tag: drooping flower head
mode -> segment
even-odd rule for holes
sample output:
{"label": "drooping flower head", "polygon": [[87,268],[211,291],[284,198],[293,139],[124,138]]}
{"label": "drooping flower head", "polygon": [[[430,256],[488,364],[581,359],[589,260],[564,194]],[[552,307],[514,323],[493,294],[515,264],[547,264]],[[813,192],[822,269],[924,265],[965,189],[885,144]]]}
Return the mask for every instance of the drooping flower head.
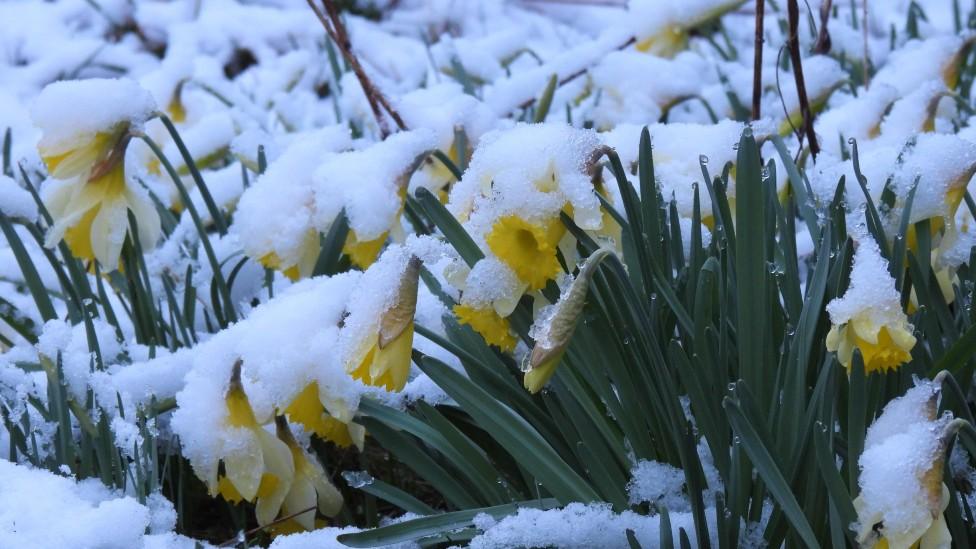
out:
{"label": "drooping flower head", "polygon": [[916,342],[906,315],[901,309],[900,298],[888,270],[887,263],[881,256],[877,244],[869,237],[865,237],[858,244],[850,277],[850,284],[845,295],[832,301],[826,306],[832,325],[826,340],[827,349],[837,353],[838,361],[851,371],[854,349],[860,350],[866,373],[893,369],[911,360],[910,352]]}
{"label": "drooping flower head", "polygon": [[237,502],[243,500],[255,502],[258,524],[264,525],[274,521],[290,489],[295,473],[295,468],[289,448],[259,423],[256,417],[241,383],[241,361],[235,363],[225,399],[227,408],[227,428],[239,431],[241,447],[223,456],[222,460],[224,472],[218,479],[217,487],[211,487],[211,492],[219,492],[227,501]]}
{"label": "drooping flower head", "polygon": [[[342,496],[330,480],[322,466],[315,457],[311,456],[296,440],[284,416],[277,416],[275,420],[277,436],[290,450],[295,473],[289,489],[280,507],[280,513],[285,516],[302,513],[291,518],[306,530],[315,530],[315,508],[326,516],[335,516],[342,507],[343,500]],[[306,512],[300,512],[312,508]]]}
{"label": "drooping flower head", "polygon": [[64,239],[75,256],[86,259],[97,259],[105,268],[115,269],[123,244],[130,231],[128,213],[132,212],[136,219],[140,242],[146,248],[153,246],[160,235],[159,215],[143,190],[129,183],[125,171],[125,155],[132,131],[138,130],[157,108],[150,95],[132,80],[91,79],[56,82],[45,87],[34,103],[32,117],[43,133],[37,149],[52,179],[44,188],[44,201],[54,220],[46,238],[46,245],[51,247]]}
{"label": "drooping flower head", "polygon": [[887,404],[881,415],[868,429],[863,452],[859,460],[860,475],[858,481],[861,492],[853,502],[859,519],[852,527],[857,533],[858,545],[865,548],[908,549],[912,547],[947,548],[951,546],[951,537],[943,515],[949,501],[948,491],[943,482],[943,465],[949,440],[957,427],[948,416],[937,417],[939,389],[938,384],[926,380]]}

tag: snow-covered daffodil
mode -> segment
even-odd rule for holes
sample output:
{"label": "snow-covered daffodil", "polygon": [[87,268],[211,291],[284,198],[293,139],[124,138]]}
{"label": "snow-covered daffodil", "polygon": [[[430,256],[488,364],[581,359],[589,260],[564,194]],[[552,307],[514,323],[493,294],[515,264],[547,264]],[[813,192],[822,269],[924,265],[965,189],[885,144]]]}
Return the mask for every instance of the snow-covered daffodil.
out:
{"label": "snow-covered daffodil", "polygon": [[924,381],[887,405],[881,415],[868,430],[859,464],[861,471],[858,481],[861,491],[854,503],[858,521],[851,527],[856,531],[859,547],[873,549],[948,549],[953,543],[944,516],[950,497],[943,480],[945,455],[950,440],[964,420],[952,420],[947,416],[937,417],[939,388],[937,381]]}
{"label": "snow-covered daffodil", "polygon": [[850,284],[846,293],[828,304],[827,308],[832,324],[826,339],[826,346],[829,351],[836,352],[838,361],[851,371],[854,349],[860,350],[866,373],[893,369],[911,360],[910,352],[917,341],[912,333],[913,329],[901,307],[899,294],[888,271],[887,263],[881,256],[877,244],[868,236],[858,243],[850,278]]}
{"label": "snow-covered daffodil", "polygon": [[211,487],[211,493],[220,493],[227,501],[238,502],[242,500],[255,502],[258,525],[265,525],[274,521],[289,491],[295,475],[295,468],[291,452],[285,443],[263,427],[257,420],[241,382],[241,361],[236,361],[225,398],[227,411],[227,427],[240,432],[240,448],[222,457],[223,470],[216,487]]}
{"label": "snow-covered daffodil", "polygon": [[[138,131],[156,107],[148,93],[131,80],[91,80],[57,82],[46,87],[37,98],[33,112],[34,123],[43,131],[38,150],[52,180],[43,188],[43,199],[54,221],[46,236],[45,246],[53,247],[63,239],[77,258],[98,260],[107,269],[116,269],[124,241],[130,234],[128,214],[131,210],[136,220],[140,243],[145,248],[152,248],[160,234],[160,218],[144,190],[128,183],[125,170],[125,156],[132,130]],[[77,114],[64,112],[65,105],[71,105],[87,118],[79,119]]]}
{"label": "snow-covered daffodil", "polygon": [[315,530],[315,509],[302,513],[306,509],[315,508],[325,516],[335,516],[342,507],[343,497],[330,480],[321,464],[302,447],[295,438],[283,416],[277,416],[275,421],[278,438],[285,443],[291,454],[294,471],[294,476],[289,489],[281,505],[280,512],[282,516],[290,516],[296,513],[300,514],[291,518],[307,530]]}
{"label": "snow-covered daffodil", "polygon": [[378,331],[363,347],[365,351],[361,353],[358,361],[347,364],[347,370],[354,379],[359,379],[370,385],[381,386],[390,391],[400,391],[405,386],[410,369],[418,286],[421,262],[415,255],[409,259],[400,281],[394,304],[382,314]]}

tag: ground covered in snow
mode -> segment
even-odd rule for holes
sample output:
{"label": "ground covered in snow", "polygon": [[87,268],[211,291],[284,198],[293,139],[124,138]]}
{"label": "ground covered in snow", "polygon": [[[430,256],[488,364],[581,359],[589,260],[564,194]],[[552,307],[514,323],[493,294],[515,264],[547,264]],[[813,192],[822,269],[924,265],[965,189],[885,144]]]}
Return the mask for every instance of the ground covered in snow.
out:
{"label": "ground covered in snow", "polygon": [[[480,547],[652,547],[689,536],[691,545],[731,535],[718,515],[744,487],[730,480],[727,463],[747,459],[738,445],[709,431],[731,378],[713,382],[715,409],[706,411],[683,376],[668,419],[693,433],[681,450],[654,452],[626,438],[655,427],[633,427],[607,395],[627,397],[617,378],[553,377],[561,359],[581,360],[573,330],[597,320],[585,305],[589,285],[606,283],[582,250],[603,248],[634,279],[685,281],[682,267],[715,273],[732,266],[730,229],[752,191],[735,186],[744,172],[739,143],[753,143],[765,164],[754,166],[770,197],[767,221],[792,257],[769,253],[770,280],[796,282],[774,300],[799,311],[807,295],[829,296],[811,320],[775,319],[789,337],[812,322],[822,333],[802,347],[843,376],[892,372],[911,361],[924,376],[971,321],[957,310],[971,299],[970,264],[976,233],[969,188],[976,168],[976,112],[972,96],[976,11],[953,0],[800,2],[797,36],[805,83],[801,95],[790,56],[788,0],[766,1],[759,65],[755,50],[756,2],[729,0],[360,0],[318,3],[313,0],[10,0],[0,4],[0,213],[0,547],[197,547],[250,540],[279,549],[344,546],[338,537],[403,523],[445,510],[480,510],[455,521],[439,541]],[[925,380],[909,389],[907,374],[887,386],[900,400],[873,399],[862,433],[860,461],[843,465],[855,520],[841,529],[858,543],[945,542],[949,489],[941,482],[948,441],[961,427],[936,411],[939,389]],[[611,472],[574,467],[614,488],[586,492],[565,475],[539,476],[526,464],[513,484],[545,488],[548,497],[524,498],[502,478],[456,488],[428,480],[452,472],[440,462],[471,460],[482,475],[509,441],[465,445],[489,426],[531,423],[561,409],[531,452],[586,464],[591,441],[609,439]],[[737,544],[757,546],[781,530],[783,493],[772,491],[734,519]],[[730,355],[727,323],[695,324],[715,311],[701,307],[655,331],[692,359],[691,333]],[[643,271],[635,267],[634,215],[671,235],[646,245],[677,260]],[[850,235],[848,269],[812,274],[827,226]],[[552,392],[591,396],[578,412],[615,421],[575,433],[568,408],[547,400]],[[478,391],[518,390],[520,395],[481,416],[469,410],[482,393],[457,391],[469,377]],[[905,290],[906,252],[929,258],[931,285]],[[646,298],[655,314],[703,288],[686,287]],[[590,332],[586,341],[619,341],[613,352],[629,356],[630,332]],[[921,361],[922,333],[935,325],[952,333]],[[499,365],[507,378],[471,373],[477,361]],[[632,200],[654,201],[654,184],[661,209],[632,211]],[[799,387],[836,383],[813,372]],[[381,542],[412,548],[420,534]],[[809,416],[830,408],[811,397]],[[957,477],[972,469],[956,452]],[[586,441],[560,448],[559,435]],[[642,157],[644,128],[654,153]],[[354,480],[367,469],[379,482]]]}

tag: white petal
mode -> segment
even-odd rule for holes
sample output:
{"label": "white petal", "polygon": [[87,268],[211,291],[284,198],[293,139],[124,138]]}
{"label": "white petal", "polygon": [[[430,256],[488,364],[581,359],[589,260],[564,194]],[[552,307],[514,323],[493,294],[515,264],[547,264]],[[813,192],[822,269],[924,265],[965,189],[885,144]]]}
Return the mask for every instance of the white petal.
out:
{"label": "white petal", "polygon": [[101,265],[108,270],[114,270],[118,268],[120,254],[126,236],[128,220],[126,202],[120,199],[103,203],[101,208],[92,223],[90,236],[94,255]]}
{"label": "white petal", "polygon": [[[305,475],[300,475],[295,478],[282,506],[283,514],[288,515],[307,509],[316,505],[316,489]],[[307,530],[315,530],[315,508],[293,518]]]}

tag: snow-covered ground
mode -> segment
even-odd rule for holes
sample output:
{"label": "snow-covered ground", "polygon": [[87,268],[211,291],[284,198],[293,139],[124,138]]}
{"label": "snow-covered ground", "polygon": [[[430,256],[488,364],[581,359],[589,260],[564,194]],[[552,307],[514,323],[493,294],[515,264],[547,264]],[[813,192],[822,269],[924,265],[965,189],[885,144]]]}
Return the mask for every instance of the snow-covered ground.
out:
{"label": "snow-covered ground", "polygon": [[[305,0],[9,0],[0,4],[0,133],[5,131],[0,206],[52,298],[53,319],[35,303],[17,250],[5,236],[0,243],[0,454],[20,462],[0,461],[0,547],[194,547],[195,541],[175,533],[176,509],[160,492],[108,488],[68,466],[44,467],[62,456],[50,382],[61,376],[65,402],[100,412],[122,454],[136,463],[154,445],[174,446],[214,495],[257,501],[259,523],[316,505],[325,516],[331,476],[306,449],[312,436],[362,448],[364,431],[355,416],[363,398],[402,409],[420,400],[435,405],[453,401],[409,359],[411,347],[460,371],[460,359],[415,327],[446,336],[445,316],[471,326],[490,344],[526,363],[531,349],[510,330],[509,319],[522,297],[554,284],[566,294],[574,279],[562,270],[583,260],[559,216],[567,215],[602,246],[623,253],[619,225],[601,204],[601,197],[623,213],[625,204],[614,185],[594,185],[595,164],[612,147],[628,175],[635,175],[642,129],[649,128],[660,195],[673,202],[687,255],[697,196],[707,247],[716,216],[709,193],[696,194],[704,166],[715,176],[736,159],[738,138],[748,126],[775,167],[775,189],[786,194],[790,176],[772,136],[800,152],[801,104],[786,57],[785,0],[766,5],[758,120],[748,122],[753,97],[754,2],[722,0],[385,0],[346,2],[365,9],[343,15],[354,55],[375,90],[367,89]],[[975,38],[948,0],[835,1],[828,18],[829,52],[813,53],[821,23],[818,1],[801,4],[799,42],[820,155],[803,159],[813,207],[822,214],[845,176],[848,229],[858,242],[848,292],[826,307],[833,326],[825,346],[849,369],[855,347],[882,337],[891,347],[864,357],[866,370],[886,370],[907,361],[916,341],[889,271],[865,225],[865,202],[851,158],[855,139],[868,195],[879,204],[887,187],[895,212],[881,220],[896,234],[900,210],[914,192],[910,221],[939,220],[948,229],[932,253],[934,271],[948,297],[955,272],[970,259],[976,225],[962,199],[976,168],[976,128],[972,98],[960,89],[960,69]],[[928,530],[931,511],[914,496],[932,488],[907,481],[889,496],[886,478],[914,478],[946,451],[936,431],[946,422],[919,411],[927,384],[890,405],[867,434],[858,512]],[[660,514],[615,513],[609,505],[576,503],[556,510],[525,509],[501,520],[479,515],[472,547],[627,545],[626,530],[649,548],[660,538]],[[64,242],[73,254],[111,272],[124,260],[135,229],[144,254],[145,285],[161,318],[181,318],[173,333],[150,336],[124,312],[136,305],[111,293],[82,301],[100,312],[90,323],[72,317],[64,279],[45,253]],[[667,505],[674,535],[695,529],[682,472],[666,463],[635,460],[627,492],[631,504]],[[428,190],[464,228],[483,257],[470,261],[438,235],[416,235],[406,199]],[[351,269],[317,277],[323,239],[342,225],[349,227],[342,249]],[[275,549],[340,546],[335,537],[359,528],[327,528],[275,538]],[[723,490],[705,445],[699,447],[710,492]],[[813,235],[798,221],[797,250],[800,257],[814,252]],[[533,334],[548,334],[554,310],[537,307]],[[896,467],[883,455],[898,451],[925,456]],[[296,435],[275,436],[275,415],[286,416]],[[27,455],[9,425],[30,425]],[[743,528],[742,543],[758,543],[755,523]],[[909,3],[925,11],[908,29]],[[38,186],[43,210],[29,191],[25,176]],[[76,272],[97,289],[100,274]],[[413,259],[440,288],[430,290]],[[147,429],[147,409],[164,414]],[[734,208],[735,172],[726,191]],[[25,227],[35,223],[46,231],[39,238]],[[207,183],[201,189],[187,156]],[[179,143],[159,115],[173,121]],[[70,438],[86,428],[75,420]]]}

